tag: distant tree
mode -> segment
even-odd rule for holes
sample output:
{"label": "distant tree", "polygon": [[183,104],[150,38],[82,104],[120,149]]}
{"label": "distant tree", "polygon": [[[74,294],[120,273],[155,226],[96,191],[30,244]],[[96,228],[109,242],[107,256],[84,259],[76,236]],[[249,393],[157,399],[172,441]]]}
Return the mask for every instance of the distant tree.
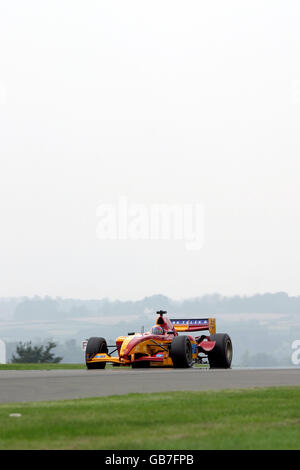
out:
{"label": "distant tree", "polygon": [[241,359],[241,365],[244,366],[250,366],[250,361],[251,363],[249,351],[247,349],[242,356]]}
{"label": "distant tree", "polygon": [[47,363],[58,363],[64,358],[56,356],[55,358],[54,353],[50,353],[52,352],[50,351],[56,347],[56,343],[49,341],[47,345],[45,347],[43,352],[42,353],[42,357],[40,362]]}
{"label": "distant tree", "polygon": [[14,355],[12,357],[12,362],[15,363],[59,363],[62,359],[62,357],[55,357],[51,350],[56,347],[56,343],[49,341],[45,347],[43,346],[32,346],[31,340],[30,342],[23,343],[21,342],[17,345],[16,350],[18,357]]}

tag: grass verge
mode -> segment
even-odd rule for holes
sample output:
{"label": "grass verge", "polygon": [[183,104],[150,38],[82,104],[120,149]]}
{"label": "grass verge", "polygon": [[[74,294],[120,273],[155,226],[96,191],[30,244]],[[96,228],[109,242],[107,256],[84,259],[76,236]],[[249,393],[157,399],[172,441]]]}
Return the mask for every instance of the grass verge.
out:
{"label": "grass verge", "polygon": [[27,363],[12,363],[8,364],[0,364],[0,370],[47,370],[70,369],[86,369],[86,367],[84,363],[80,364],[75,364],[57,363],[59,364],[51,363],[31,363],[33,364]]}
{"label": "grass verge", "polygon": [[[0,371],[3,370],[48,370],[71,369],[86,369],[85,363],[80,364],[66,363],[60,363],[56,364],[52,363],[11,363],[9,364],[0,364]],[[206,365],[195,364],[193,367],[209,368]],[[113,364],[106,363],[106,369],[110,369],[113,368]]]}
{"label": "grass verge", "polygon": [[[178,392],[143,394],[134,394],[96,398],[45,402],[15,403],[0,404],[0,449],[128,449],[132,450],[149,449],[161,450],[172,449],[300,449],[300,387],[279,387],[275,388],[199,392]],[[19,413],[21,417],[9,417],[13,413]]]}

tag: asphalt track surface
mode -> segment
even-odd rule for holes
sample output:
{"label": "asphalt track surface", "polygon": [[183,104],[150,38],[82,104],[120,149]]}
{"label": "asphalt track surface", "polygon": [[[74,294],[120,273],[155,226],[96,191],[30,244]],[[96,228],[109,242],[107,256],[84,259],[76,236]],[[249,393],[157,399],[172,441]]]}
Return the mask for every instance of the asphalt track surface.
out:
{"label": "asphalt track surface", "polygon": [[226,370],[193,368],[189,369],[123,369],[116,368],[104,370],[47,370],[0,371],[0,403],[37,401],[70,399],[95,397],[133,393],[146,393],[172,391],[192,391],[281,386],[300,386],[300,368],[282,369],[230,369]]}

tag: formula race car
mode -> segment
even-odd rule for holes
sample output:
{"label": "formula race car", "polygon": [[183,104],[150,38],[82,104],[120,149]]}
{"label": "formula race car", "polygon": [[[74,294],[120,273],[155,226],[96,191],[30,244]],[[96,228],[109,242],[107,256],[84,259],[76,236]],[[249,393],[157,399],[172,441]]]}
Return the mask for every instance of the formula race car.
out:
{"label": "formula race car", "polygon": [[[86,365],[88,369],[104,369],[107,363],[111,363],[115,366],[130,366],[137,368],[154,366],[182,368],[187,368],[196,363],[204,364],[208,362],[211,368],[230,368],[232,360],[233,349],[231,340],[228,334],[216,333],[216,318],[194,319],[169,319],[165,316],[166,312],[161,310],[157,312],[158,316],[155,324],[147,333],[130,333],[126,336],[119,336],[114,346],[109,346],[103,337],[92,337],[88,339],[85,350],[86,356]],[[189,335],[180,335],[179,332],[192,332],[209,330],[209,336],[203,335],[197,337]]]}

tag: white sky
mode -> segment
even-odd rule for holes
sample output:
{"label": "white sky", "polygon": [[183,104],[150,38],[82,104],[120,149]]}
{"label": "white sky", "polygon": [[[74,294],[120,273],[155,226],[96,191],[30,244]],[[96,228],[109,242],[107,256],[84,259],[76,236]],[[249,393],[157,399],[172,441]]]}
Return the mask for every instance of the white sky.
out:
{"label": "white sky", "polygon": [[[158,293],[180,298],[218,292],[227,295],[284,291],[299,296],[300,262],[300,188],[299,181],[300,159],[300,31],[299,24],[300,4],[296,1],[150,1],[31,1],[0,0],[0,296],[39,295],[86,298],[135,299]],[[124,196],[134,203],[148,204],[201,203],[205,211],[204,227],[205,243],[200,251],[187,251],[184,241],[102,241],[96,238],[96,210],[101,202],[114,202]]]}

